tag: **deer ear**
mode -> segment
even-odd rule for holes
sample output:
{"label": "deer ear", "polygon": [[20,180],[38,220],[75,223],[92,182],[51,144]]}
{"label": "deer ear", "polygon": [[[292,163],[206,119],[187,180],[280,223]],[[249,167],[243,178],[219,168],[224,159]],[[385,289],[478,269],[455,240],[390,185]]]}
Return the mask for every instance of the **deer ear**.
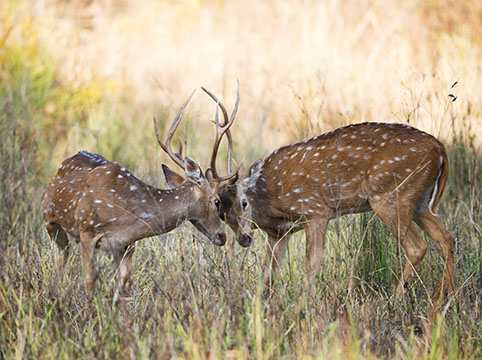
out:
{"label": "deer ear", "polygon": [[170,169],[164,164],[162,164],[162,168],[167,184],[170,188],[173,188],[182,185],[185,181],[185,179],[180,175]]}
{"label": "deer ear", "polygon": [[188,178],[198,184],[199,184],[205,180],[205,178],[204,178],[200,167],[195,161],[188,157],[186,157],[185,160],[185,171]]}
{"label": "deer ear", "polygon": [[262,168],[263,163],[259,158],[251,167],[249,171],[249,175],[250,176],[243,180],[246,185],[248,189],[249,188],[253,187],[256,183],[261,174]]}

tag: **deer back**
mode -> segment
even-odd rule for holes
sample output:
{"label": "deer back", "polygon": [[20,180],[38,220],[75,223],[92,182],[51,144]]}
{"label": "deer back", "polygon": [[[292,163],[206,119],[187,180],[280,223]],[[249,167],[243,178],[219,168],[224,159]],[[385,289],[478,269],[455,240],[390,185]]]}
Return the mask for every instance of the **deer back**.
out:
{"label": "deer back", "polygon": [[42,210],[45,223],[56,222],[61,226],[72,236],[77,239],[79,238],[78,226],[76,226],[75,214],[79,200],[84,192],[85,178],[88,173],[95,168],[103,165],[109,163],[105,158],[99,155],[81,151],[75,155],[64,160],[60,166],[56,174],[45,188],[42,200]]}
{"label": "deer back", "polygon": [[[419,201],[418,206],[431,206],[431,211],[435,211],[444,188],[444,184],[437,185],[439,181],[445,181],[448,165],[446,153],[443,144],[430,135],[407,125],[376,123],[364,123],[344,127],[299,143],[283,147],[273,152],[263,163],[259,162],[253,165],[248,176],[242,181],[238,181],[235,190],[226,185],[221,197],[223,205],[222,210],[228,214],[227,219],[233,229],[246,228],[242,225],[243,219],[250,218],[265,230],[277,233],[284,231],[295,222],[318,217],[333,217],[341,214],[362,212],[370,209],[370,200],[385,200],[388,205],[397,202],[402,206],[411,206]],[[241,201],[247,201],[248,206],[243,207]],[[223,204],[233,204],[230,208]]]}

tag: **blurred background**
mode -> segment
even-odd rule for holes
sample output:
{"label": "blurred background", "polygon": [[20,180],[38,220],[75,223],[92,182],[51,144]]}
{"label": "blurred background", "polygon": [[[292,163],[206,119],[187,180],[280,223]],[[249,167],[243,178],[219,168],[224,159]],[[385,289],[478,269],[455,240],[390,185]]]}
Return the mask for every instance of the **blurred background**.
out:
{"label": "blurred background", "polygon": [[235,158],[246,162],[244,169],[257,158],[266,156],[278,147],[351,123],[374,121],[410,123],[446,141],[454,134],[473,137],[478,146],[482,129],[482,3],[477,0],[379,1],[357,0],[298,1],[206,0],[155,1],[149,0],[6,0],[0,6],[0,119],[4,139],[13,131],[16,138],[9,148],[17,146],[28,158],[34,157],[39,181],[45,183],[62,160],[80,150],[98,152],[109,158],[157,177],[161,161],[170,161],[158,148],[152,126],[152,116],[156,115],[163,131],[193,89],[198,89],[186,113],[179,137],[186,144],[185,153],[207,166],[214,136],[214,126],[208,121],[214,117],[215,104],[199,87],[205,86],[219,96],[230,112],[235,101],[237,78],[241,85],[240,109],[234,126]]}

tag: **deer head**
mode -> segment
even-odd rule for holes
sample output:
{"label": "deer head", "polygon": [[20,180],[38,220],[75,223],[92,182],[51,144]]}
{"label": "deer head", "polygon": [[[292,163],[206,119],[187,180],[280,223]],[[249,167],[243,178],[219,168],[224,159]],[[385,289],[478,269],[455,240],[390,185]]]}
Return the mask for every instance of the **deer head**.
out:
{"label": "deer head", "polygon": [[[211,156],[210,167],[206,172],[219,184],[218,191],[221,200],[220,213],[222,219],[234,230],[237,235],[237,241],[241,246],[246,247],[252,243],[253,237],[252,224],[250,211],[248,207],[247,199],[243,195],[247,183],[238,181],[239,177],[238,175],[241,164],[234,170],[232,166],[233,162],[232,154],[233,150],[232,136],[230,130],[236,116],[239,104],[240,94],[239,80],[237,90],[237,95],[233,111],[229,117],[225,107],[221,101],[210,91],[203,87],[202,88],[216,103],[216,111],[215,118],[213,122],[216,127],[216,135]],[[224,134],[228,140],[227,175],[220,175],[216,167],[216,161],[220,143]],[[174,187],[184,183],[185,179],[181,176],[170,169],[165,165],[162,166],[167,183],[170,187]],[[221,109],[224,120],[222,125],[219,120],[219,109]]]}
{"label": "deer head", "polygon": [[[170,188],[176,188],[184,185],[190,181],[199,186],[202,191],[199,193],[198,208],[200,212],[196,218],[189,219],[198,230],[212,239],[208,234],[212,234],[209,230],[210,226],[206,227],[206,221],[202,218],[209,216],[209,224],[214,224],[219,227],[218,219],[215,219],[216,215],[219,219],[220,204],[219,194],[219,182],[215,180],[209,168],[204,176],[199,166],[193,160],[189,159],[190,164],[195,166],[195,173],[188,173],[186,166],[186,162],[182,156],[182,147],[181,143],[177,152],[173,151],[171,147],[172,138],[180,123],[184,109],[194,93],[194,91],[181,108],[181,109],[171,125],[166,138],[165,145],[161,140],[157,126],[156,118],[153,119],[155,128],[156,137],[160,146],[178,166],[184,169],[187,176],[186,179],[172,171],[164,164],[162,164],[163,173],[169,172],[172,176],[172,181],[170,176],[166,175],[167,182]],[[215,244],[221,246],[225,244],[226,238],[223,231],[223,235],[213,240]],[[213,212],[211,208],[206,208],[208,205],[212,207],[213,203],[217,212]],[[198,176],[198,179],[194,179],[192,175]]]}

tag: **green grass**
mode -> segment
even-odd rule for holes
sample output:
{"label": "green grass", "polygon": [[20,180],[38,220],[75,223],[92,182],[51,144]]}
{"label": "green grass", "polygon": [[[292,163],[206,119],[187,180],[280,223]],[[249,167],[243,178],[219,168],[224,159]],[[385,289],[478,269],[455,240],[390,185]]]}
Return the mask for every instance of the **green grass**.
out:
{"label": "green grass", "polygon": [[[41,49],[29,29],[23,29],[24,47],[19,48],[11,42],[0,48],[0,358],[64,359],[79,358],[291,359],[318,358],[476,359],[482,357],[482,232],[482,159],[469,132],[457,134],[447,144],[451,168],[449,187],[441,207],[441,218],[455,238],[457,280],[460,290],[454,299],[448,299],[436,314],[430,316],[431,295],[443,274],[443,262],[431,242],[420,271],[403,302],[397,304],[392,297],[404,261],[403,253],[381,222],[370,213],[339,218],[329,225],[326,260],[313,288],[304,285],[304,233],[293,235],[271,299],[263,300],[260,280],[265,258],[264,234],[257,232],[257,241],[250,249],[241,249],[232,239],[223,249],[213,246],[189,225],[157,238],[140,241],[136,248],[131,284],[126,299],[117,299],[115,272],[111,255],[97,252],[99,276],[93,301],[86,300],[78,245],[72,243],[72,254],[63,273],[57,270],[57,250],[44,229],[40,211],[40,198],[43,187],[70,146],[88,146],[126,165],[152,183],[160,183],[157,159],[145,156],[156,146],[148,113],[161,114],[159,121],[163,126],[176,104],[169,109],[131,107],[127,97],[106,91],[111,85],[95,81],[77,90],[57,80],[55,64]],[[184,133],[193,135],[195,147],[203,145],[203,138],[188,124]],[[142,116],[146,119],[137,122],[131,120]]]}

